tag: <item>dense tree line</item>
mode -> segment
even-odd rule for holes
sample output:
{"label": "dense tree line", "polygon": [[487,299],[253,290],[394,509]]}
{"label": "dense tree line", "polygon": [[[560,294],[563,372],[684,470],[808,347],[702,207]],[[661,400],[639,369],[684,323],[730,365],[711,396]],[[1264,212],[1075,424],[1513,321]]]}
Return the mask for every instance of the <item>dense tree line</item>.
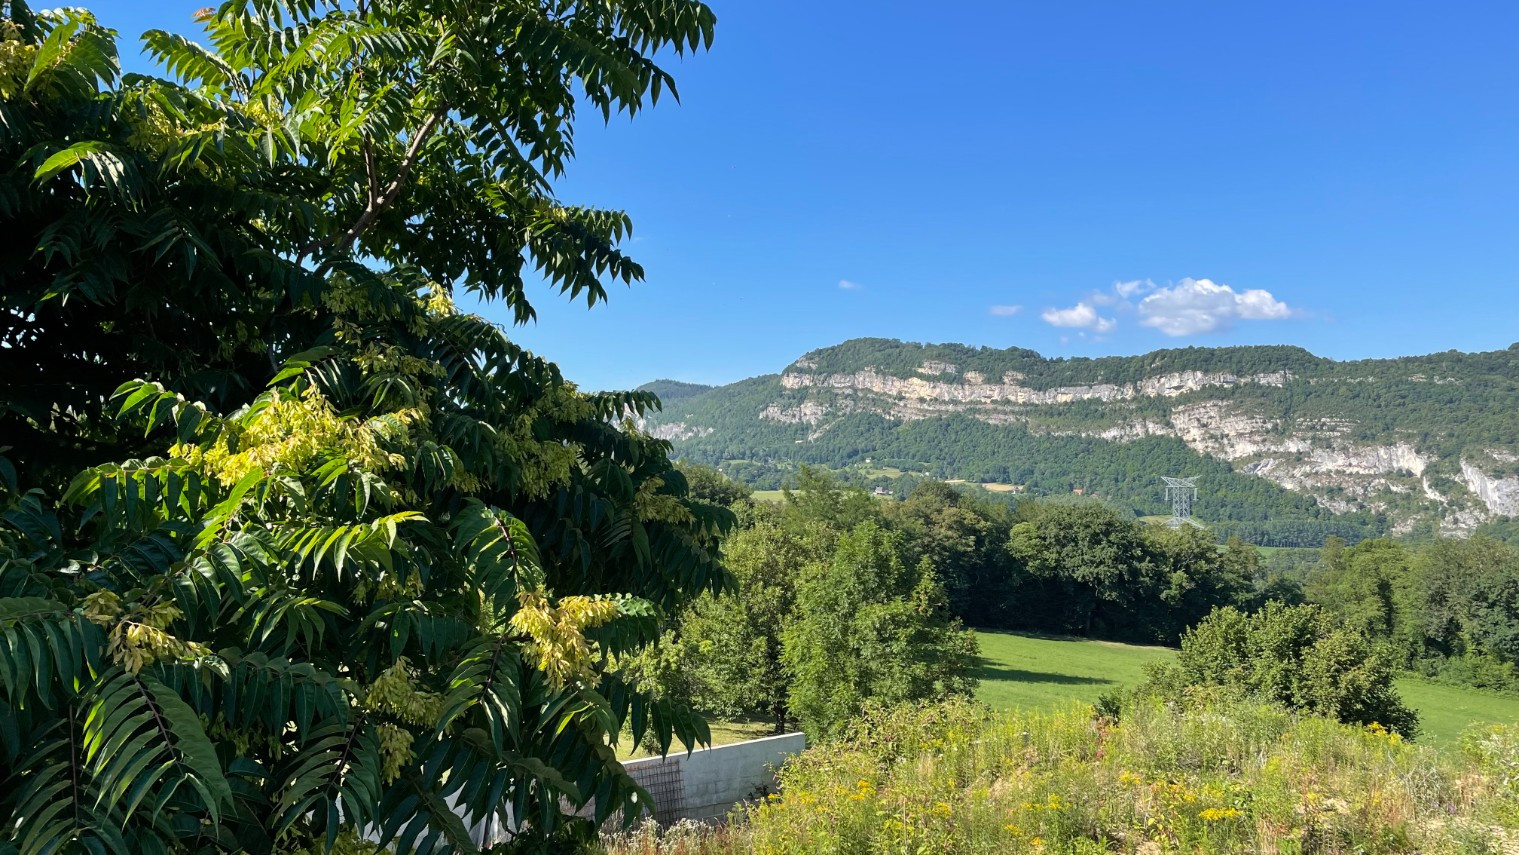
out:
{"label": "dense tree line", "polygon": [[636,391],[647,392],[658,397],[662,404],[668,404],[703,393],[712,389],[709,385],[663,379],[647,383],[639,387]]}
{"label": "dense tree line", "polygon": [[1305,579],[1304,594],[1345,623],[1380,641],[1402,666],[1443,680],[1493,689],[1519,691],[1519,547],[1478,535],[1469,539],[1440,538],[1412,546],[1386,539],[1367,540],[1350,547],[1336,540],[1326,545]]}
{"label": "dense tree line", "polygon": [[1096,502],[1006,503],[943,482],[923,482],[901,501],[882,499],[857,486],[844,485],[827,472],[803,467],[780,505],[750,502],[738,486],[721,490],[722,475],[690,464],[682,466],[694,494],[736,509],[741,524],[723,543],[723,560],[737,581],[737,596],[705,597],[690,607],[661,650],[638,663],[674,698],[689,699],[713,715],[761,717],[779,730],[797,721],[815,738],[835,734],[868,702],[890,703],[968,693],[976,645],[961,625],[1168,643],[1220,605],[1249,606],[1266,596],[1256,550],[1235,539],[1221,549],[1206,530],[1147,525]]}
{"label": "dense tree line", "polygon": [[820,373],[851,373],[867,366],[887,375],[902,377],[922,376],[925,363],[941,363],[954,366],[954,372],[943,375],[947,380],[973,370],[990,382],[1002,382],[1008,371],[1017,374],[1018,384],[1037,389],[1081,385],[1133,383],[1158,374],[1193,371],[1239,375],[1287,371],[1296,374],[1317,374],[1336,364],[1296,346],[1193,347],[1161,350],[1135,356],[1047,358],[1028,348],[1001,349],[953,344],[923,344],[878,338],[859,338],[807,353],[792,367],[796,370]]}
{"label": "dense tree line", "polygon": [[1221,538],[1236,537],[1248,543],[1260,546],[1282,548],[1312,548],[1335,538],[1352,543],[1371,537],[1376,537],[1385,531],[1386,521],[1378,516],[1350,514],[1336,516],[1326,515],[1316,519],[1282,519],[1239,522],[1229,520],[1210,524],[1210,528]]}
{"label": "dense tree line", "polygon": [[1221,550],[1210,532],[1189,526],[1177,529],[1132,521],[1097,503],[1037,503],[1022,513],[1028,518],[1011,528],[1008,546],[1014,576],[998,626],[1139,642],[1175,644],[1182,632],[1219,606],[1247,606],[1257,601],[1266,587],[1255,548],[1234,538]]}
{"label": "dense tree line", "polygon": [[689,483],[712,485],[697,491],[737,509],[741,525],[724,545],[724,557],[738,581],[738,597],[703,598],[690,608],[667,644],[684,652],[669,660],[694,663],[669,684],[715,715],[762,717],[779,730],[799,722],[816,738],[830,736],[867,704],[941,697],[970,691],[966,668],[975,654],[958,625],[1183,646],[1177,666],[1156,671],[1134,694],[1179,697],[1205,686],[1347,721],[1380,725],[1412,737],[1418,722],[1391,686],[1398,670],[1415,669],[1472,685],[1502,688],[1512,679],[1514,647],[1519,643],[1519,563],[1513,548],[1489,539],[1438,540],[1412,547],[1380,538],[1349,546],[1334,537],[1323,550],[1284,550],[1286,575],[1268,570],[1259,549],[1232,536],[1223,545],[1205,528],[1144,523],[1096,501],[998,501],[966,486],[924,481],[902,499],[883,499],[820,470],[801,468],[781,505],[751,502],[740,488],[721,490],[719,473],[687,465]]}

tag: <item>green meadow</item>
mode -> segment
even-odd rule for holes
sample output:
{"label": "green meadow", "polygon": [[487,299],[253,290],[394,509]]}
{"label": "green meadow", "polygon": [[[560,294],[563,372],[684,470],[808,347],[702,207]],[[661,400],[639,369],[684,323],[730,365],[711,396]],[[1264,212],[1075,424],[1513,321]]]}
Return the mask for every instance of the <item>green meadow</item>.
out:
{"label": "green meadow", "polygon": [[[1106,691],[1136,685],[1141,679],[1145,665],[1168,659],[1176,653],[1168,648],[1079,639],[1051,638],[978,630],[981,653],[977,699],[997,709],[1051,709],[1073,699],[1091,703]],[[1462,731],[1473,724],[1519,721],[1519,698],[1404,677],[1397,684],[1406,701],[1420,713],[1423,730],[1422,742],[1443,747],[1455,746]]]}

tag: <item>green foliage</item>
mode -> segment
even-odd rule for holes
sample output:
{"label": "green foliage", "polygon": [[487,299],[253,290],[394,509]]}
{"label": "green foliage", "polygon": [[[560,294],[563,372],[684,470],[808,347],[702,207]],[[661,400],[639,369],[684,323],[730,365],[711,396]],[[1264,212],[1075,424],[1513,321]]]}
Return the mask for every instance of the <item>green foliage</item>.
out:
{"label": "green foliage", "polygon": [[1458,655],[1469,652],[1490,655],[1502,661],[1519,664],[1519,548],[1483,538],[1465,540],[1443,539],[1421,547],[1412,570],[1412,585],[1419,626],[1431,647],[1443,653]]}
{"label": "green foliage", "polygon": [[1013,526],[1008,541],[1009,556],[1026,572],[1011,597],[1012,620],[1004,619],[998,626],[1139,641],[1174,643],[1183,631],[1220,605],[1245,605],[1252,597],[1261,572],[1253,549],[1237,541],[1220,550],[1210,532],[1190,527],[1178,529],[1137,523],[1098,503],[1040,503],[1025,507],[1026,520]]}
{"label": "green foliage", "polygon": [[1040,505],[1035,519],[1014,525],[1009,540],[1009,552],[1034,578],[1044,583],[1041,598],[1064,615],[1068,623],[1063,629],[1089,635],[1095,630],[1112,632],[1121,622],[1120,615],[1143,598],[1145,588],[1156,584],[1155,569],[1138,526],[1098,503]]}
{"label": "green foliage", "polygon": [[705,597],[696,603],[681,621],[682,665],[695,683],[693,699],[699,707],[726,718],[755,717],[770,721],[778,734],[794,719],[788,696],[792,677],[785,663],[783,647],[785,637],[798,616],[797,599],[803,568],[827,559],[837,535],[816,524],[807,528],[785,525],[773,514],[762,514],[753,523],[727,538],[723,547],[723,562],[738,581],[737,596]]}
{"label": "green foliage", "polygon": [[715,554],[732,512],[692,498],[665,445],[617,420],[648,412],[647,393],[583,394],[481,317],[458,313],[449,297],[461,285],[529,320],[522,265],[530,262],[564,294],[592,305],[642,271],[617,248],[631,228],[624,214],[562,205],[550,189],[570,158],[576,105],[634,113],[674,87],[652,56],[706,47],[714,17],[700,2],[498,3],[465,9],[404,0],[366,4],[234,3],[201,13],[204,42],[151,31],[145,45],[176,80],[118,75],[113,35],[82,10],[37,13],[11,0],[0,23],[0,221],[9,239],[0,255],[0,340],[9,368],[0,379],[0,582],[0,816],[18,852],[281,852],[325,850],[363,834],[398,851],[475,851],[468,829],[509,809],[524,847],[583,834],[589,823],[564,816],[564,804],[637,814],[648,800],[617,763],[612,743],[624,731],[668,745],[706,741],[706,724],[611,667],[655,640],[671,613],[730,582]]}
{"label": "green foliage", "polygon": [[1519,723],[1471,729],[1462,735],[1461,750],[1491,777],[1496,798],[1495,819],[1507,828],[1519,827]]}
{"label": "green foliage", "polygon": [[915,566],[903,562],[900,536],[865,521],[840,538],[836,550],[822,562],[804,568],[797,596],[798,617],[785,634],[784,661],[792,677],[788,702],[813,738],[826,739],[839,734],[869,699],[889,704],[918,699],[967,695],[975,688],[972,667],[976,651],[975,639],[946,613],[942,588],[931,564],[924,560]]}
{"label": "green foliage", "polygon": [[676,465],[677,469],[686,482],[689,495],[694,498],[729,509],[741,503],[750,501],[753,491],[747,485],[734,481],[715,469],[698,464],[683,462]]}
{"label": "green foliage", "polygon": [[1191,371],[1243,374],[1284,371],[1303,374],[1333,363],[1295,346],[1255,346],[1212,348],[1195,347],[1162,350],[1134,357],[1066,358],[1050,359],[1024,347],[1001,349],[950,344],[924,344],[877,338],[862,338],[807,353],[792,367],[804,365],[810,373],[850,373],[867,365],[884,374],[904,378],[917,376],[926,361],[952,364],[960,375],[973,370],[995,382],[1011,371],[1019,374],[1018,382],[1036,390],[1073,385],[1133,383],[1155,374]]}
{"label": "green foliage", "polygon": [[[1005,515],[943,485],[923,485],[906,503],[885,503],[857,488],[844,488],[826,473],[803,468],[798,489],[786,491],[782,507],[741,505],[742,528],[724,541],[724,562],[738,581],[738,597],[703,597],[682,617],[677,636],[655,660],[645,659],[644,666],[661,674],[661,685],[672,694],[690,697],[699,708],[723,717],[767,720],[780,733],[801,715],[792,705],[799,695],[827,706],[827,721],[814,711],[807,722],[815,739],[823,733],[817,728],[840,726],[867,697],[931,698],[967,684],[966,642],[949,618],[994,584],[992,563],[1003,553]],[[820,676],[833,664],[851,670],[853,684],[842,691]],[[931,568],[943,568],[954,582],[959,602],[948,603]],[[860,538],[873,538],[870,556],[861,558]],[[824,647],[828,661],[815,660]]]}
{"label": "green foliage", "polygon": [[1013,516],[1006,506],[984,500],[940,482],[927,481],[917,485],[903,501],[886,504],[884,517],[904,535],[904,540],[916,557],[929,561],[944,584],[949,611],[972,626],[1005,625],[1013,616],[1007,608],[1018,578],[1008,565],[1005,547]]}
{"label": "green foliage", "polygon": [[1289,606],[1274,602],[1252,615],[1227,607],[1218,609],[1183,636],[1177,664],[1153,668],[1136,696],[1157,695],[1176,699],[1195,687],[1213,687],[1349,723],[1378,725],[1409,738],[1418,733],[1418,715],[1401,701],[1393,684],[1392,663],[1366,636],[1338,622],[1315,606]]}
{"label": "green foliage", "polygon": [[783,489],[783,497],[792,518],[802,521],[818,523],[839,531],[845,531],[868,521],[879,521],[881,510],[874,498],[859,487],[843,485],[830,473],[825,470],[802,466],[793,485]]}
{"label": "green foliage", "polygon": [[1478,536],[1467,539],[1438,538],[1410,546],[1386,540],[1369,540],[1348,548],[1335,541],[1325,546],[1318,563],[1306,577],[1305,595],[1347,624],[1379,640],[1400,657],[1400,664],[1442,681],[1512,692],[1519,690],[1519,550],[1508,544]]}

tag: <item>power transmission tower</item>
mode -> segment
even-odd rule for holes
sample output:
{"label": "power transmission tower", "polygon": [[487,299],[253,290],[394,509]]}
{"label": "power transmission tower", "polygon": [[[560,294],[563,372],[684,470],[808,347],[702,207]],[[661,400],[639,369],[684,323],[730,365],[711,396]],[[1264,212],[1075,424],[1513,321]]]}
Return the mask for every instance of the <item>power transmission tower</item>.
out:
{"label": "power transmission tower", "polygon": [[1161,476],[1166,485],[1166,495],[1172,506],[1172,516],[1167,524],[1173,528],[1180,528],[1183,524],[1201,528],[1201,524],[1192,518],[1192,507],[1197,495],[1196,478],[1178,478]]}

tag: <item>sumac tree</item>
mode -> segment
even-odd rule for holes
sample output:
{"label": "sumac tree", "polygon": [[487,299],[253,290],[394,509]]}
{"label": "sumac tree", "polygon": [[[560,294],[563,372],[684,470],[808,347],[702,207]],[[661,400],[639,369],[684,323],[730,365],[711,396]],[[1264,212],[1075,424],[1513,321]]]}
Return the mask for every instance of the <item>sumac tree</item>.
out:
{"label": "sumac tree", "polygon": [[81,10],[41,13],[9,0],[0,28],[0,428],[0,650],[0,823],[19,852],[292,852],[364,836],[400,851],[474,851],[471,828],[510,811],[516,841],[530,844],[590,827],[565,817],[565,805],[639,813],[647,800],[618,764],[611,743],[622,730],[693,744],[708,737],[700,718],[651,697],[607,664],[656,638],[667,615],[729,581],[714,552],[731,513],[691,499],[667,448],[623,421],[657,403],[648,394],[584,394],[490,323],[453,307],[459,288],[529,320],[525,283],[529,265],[568,296],[596,305],[611,282],[639,280],[643,271],[617,248],[631,228],[624,214],[563,205],[550,189],[570,158],[576,106],[633,113],[674,88],[653,55],[708,45],[713,13],[690,0],[234,2],[200,13],[206,43],[154,31],[144,41],[173,79],[119,74],[114,35]]}

